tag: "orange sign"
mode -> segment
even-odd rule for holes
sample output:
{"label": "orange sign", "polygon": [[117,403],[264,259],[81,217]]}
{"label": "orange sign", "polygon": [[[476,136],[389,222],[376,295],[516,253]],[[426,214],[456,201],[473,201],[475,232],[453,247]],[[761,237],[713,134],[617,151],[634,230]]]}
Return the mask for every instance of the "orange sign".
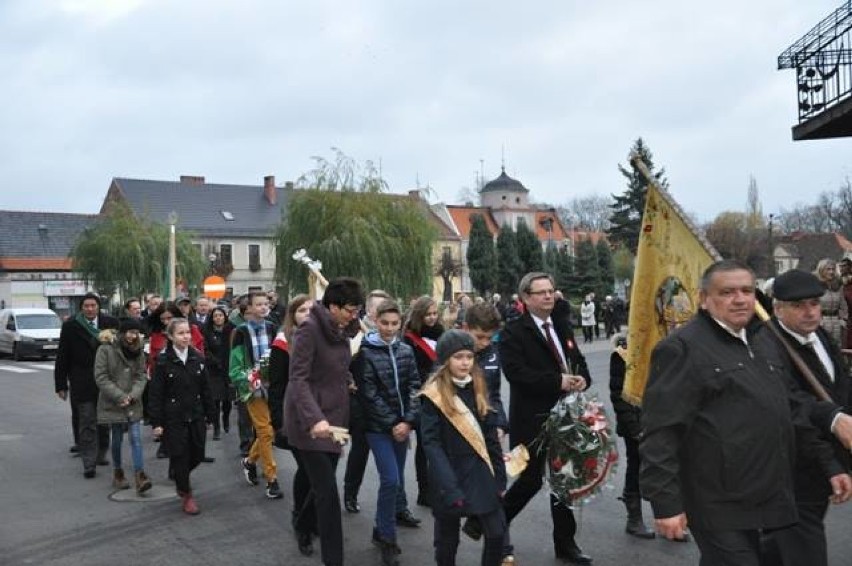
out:
{"label": "orange sign", "polygon": [[225,279],[219,276],[214,275],[206,278],[203,282],[203,286],[204,294],[209,297],[217,300],[222,298],[225,296],[226,290]]}

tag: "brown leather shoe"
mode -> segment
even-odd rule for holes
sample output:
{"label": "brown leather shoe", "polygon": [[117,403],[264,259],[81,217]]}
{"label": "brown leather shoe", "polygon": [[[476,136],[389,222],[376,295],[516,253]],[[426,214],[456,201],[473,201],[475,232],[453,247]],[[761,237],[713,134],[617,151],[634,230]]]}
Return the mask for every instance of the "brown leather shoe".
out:
{"label": "brown leather shoe", "polygon": [[152,484],[149,478],[144,471],[140,470],[135,473],[135,485],[137,494],[140,495],[152,488]]}
{"label": "brown leather shoe", "polygon": [[113,478],[112,485],[114,489],[120,490],[129,489],[129,483],[126,478],[123,469],[119,468],[113,470]]}

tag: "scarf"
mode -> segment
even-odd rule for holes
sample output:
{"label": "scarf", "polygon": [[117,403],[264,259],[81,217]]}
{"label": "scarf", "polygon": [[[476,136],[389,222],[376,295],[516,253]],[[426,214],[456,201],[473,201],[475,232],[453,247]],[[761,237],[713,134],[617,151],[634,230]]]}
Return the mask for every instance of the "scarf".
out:
{"label": "scarf", "polygon": [[99,337],[99,330],[93,326],[91,322],[80,312],[75,316],[75,320],[89,332],[91,336],[97,340]]}
{"label": "scarf", "polygon": [[269,343],[268,336],[266,329],[265,321],[256,322],[254,321],[249,321],[246,323],[251,338],[254,362],[255,365],[259,364],[264,355],[269,349]]}
{"label": "scarf", "polygon": [[420,393],[430,399],[449,422],[470,445],[477,454],[488,466],[493,476],[494,470],[488,452],[483,433],[476,417],[467,405],[457,395],[453,395],[452,401],[455,412],[450,414],[447,405],[438,390],[437,385],[433,382],[426,385]]}
{"label": "scarf", "polygon": [[437,355],[434,348],[427,343],[422,337],[411,331],[405,332],[405,337],[411,340],[414,345],[420,350],[434,363],[437,359]]}

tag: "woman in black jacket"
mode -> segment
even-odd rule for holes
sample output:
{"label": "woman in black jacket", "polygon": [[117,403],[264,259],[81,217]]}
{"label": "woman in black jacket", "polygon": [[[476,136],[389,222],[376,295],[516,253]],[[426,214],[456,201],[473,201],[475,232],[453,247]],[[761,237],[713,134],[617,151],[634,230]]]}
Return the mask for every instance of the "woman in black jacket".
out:
{"label": "woman in black jacket", "polygon": [[311,494],[311,487],[299,450],[288,443],[283,431],[283,402],[289,380],[289,368],[291,343],[295,329],[307,319],[314,303],[310,296],[302,294],[293,298],[287,306],[284,322],[271,346],[269,367],[270,381],[268,401],[272,425],[275,432],[275,446],[292,452],[298,467],[293,478],[293,500],[292,523],[296,534],[299,551],[306,556],[313,555],[312,537],[318,533],[316,522],[316,513]]}
{"label": "woman in black jacket", "polygon": [[213,422],[214,430],[212,440],[217,441],[221,439],[220,427],[228,434],[230,427],[230,414],[232,406],[232,388],[228,374],[230,353],[230,337],[234,327],[228,320],[226,312],[220,307],[215,307],[211,311],[204,326],[203,332],[205,344],[208,375],[210,384],[211,396],[216,409],[216,417]]}
{"label": "woman in black jacket", "polygon": [[656,537],[654,531],[647,528],[643,521],[639,481],[639,473],[641,458],[638,447],[642,436],[641,421],[642,409],[631,404],[622,398],[626,369],[627,337],[617,336],[615,340],[615,349],[610,356],[610,385],[611,399],[616,415],[616,433],[623,438],[627,462],[623,492],[621,499],[626,505],[628,516],[625,532],[639,538],[651,539]]}
{"label": "woman in black jacket", "polygon": [[155,436],[161,436],[169,454],[171,468],[174,474],[178,494],[182,499],[183,511],[194,516],[200,512],[192,494],[189,478],[190,472],[203,460],[206,431],[205,421],[210,422],[214,421],[215,409],[211,397],[204,359],[191,345],[192,337],[189,323],[186,319],[174,318],[166,329],[169,342],[164,351],[158,356],[153,377],[149,386],[149,396],[151,419]]}
{"label": "woman in black jacket", "polygon": [[[444,331],[439,319],[437,304],[430,296],[424,295],[415,300],[413,304],[404,328],[403,340],[414,349],[418,373],[421,382],[425,382],[433,371],[437,357],[435,349],[438,340]],[[419,491],[417,499],[417,505],[429,506],[428,476],[426,458],[422,448],[422,440],[418,427],[416,427],[417,441],[417,447],[415,453],[415,469]]]}

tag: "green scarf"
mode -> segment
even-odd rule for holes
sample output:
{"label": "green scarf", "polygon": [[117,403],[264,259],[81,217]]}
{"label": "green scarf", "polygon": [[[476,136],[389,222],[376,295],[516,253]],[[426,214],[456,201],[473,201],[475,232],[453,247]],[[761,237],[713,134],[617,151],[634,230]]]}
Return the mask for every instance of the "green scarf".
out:
{"label": "green scarf", "polygon": [[94,328],[88,319],[86,319],[82,313],[76,313],[75,320],[87,330],[88,330],[92,337],[93,337],[97,340],[99,337],[99,333],[100,331],[96,328]]}

